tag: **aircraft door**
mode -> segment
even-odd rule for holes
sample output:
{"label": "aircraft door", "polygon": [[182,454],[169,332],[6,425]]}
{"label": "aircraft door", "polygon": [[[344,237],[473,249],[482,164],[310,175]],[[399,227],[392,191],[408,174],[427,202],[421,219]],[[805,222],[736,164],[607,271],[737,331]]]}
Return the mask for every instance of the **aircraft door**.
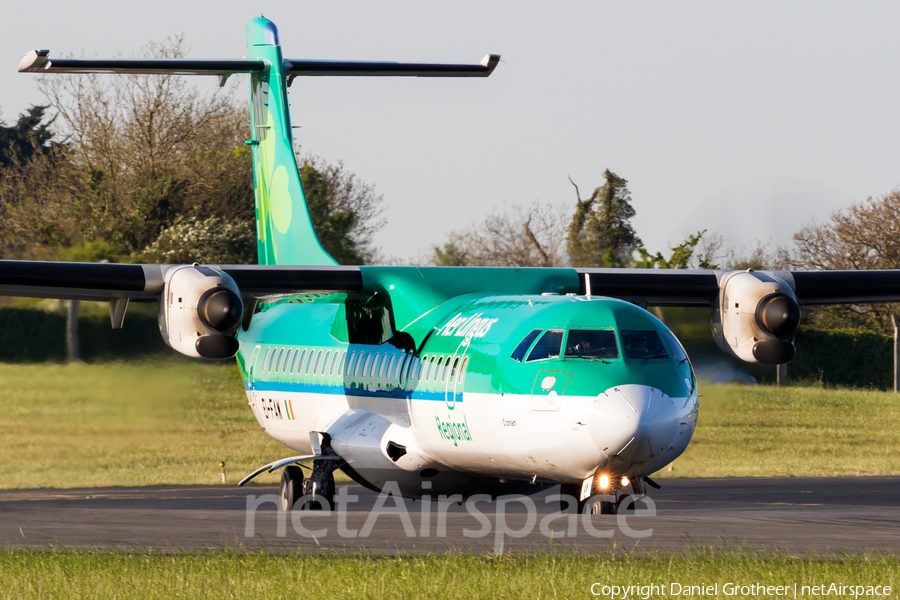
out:
{"label": "aircraft door", "polygon": [[257,363],[261,348],[261,345],[256,345],[252,352],[251,357],[248,363],[248,374],[247,378],[248,384],[248,401],[254,413],[256,417],[256,403],[257,397],[255,379],[256,379]]}

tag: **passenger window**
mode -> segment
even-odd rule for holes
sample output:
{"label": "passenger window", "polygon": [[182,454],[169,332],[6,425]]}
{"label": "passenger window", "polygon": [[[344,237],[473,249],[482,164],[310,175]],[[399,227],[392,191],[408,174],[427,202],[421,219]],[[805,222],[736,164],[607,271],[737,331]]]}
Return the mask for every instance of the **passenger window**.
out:
{"label": "passenger window", "polygon": [[452,384],[457,374],[457,368],[459,364],[460,358],[456,357],[453,362],[449,377],[450,383]]}
{"label": "passenger window", "polygon": [[311,348],[308,353],[308,354],[304,371],[305,375],[309,375],[310,371],[313,361],[315,352]]}
{"label": "passenger window", "polygon": [[621,331],[624,354],[626,358],[652,359],[655,358],[668,358],[668,354],[662,344],[659,336],[656,331]]}
{"label": "passenger window", "polygon": [[334,374],[335,368],[338,362],[338,360],[340,353],[341,352],[336,350],[334,353],[331,364],[329,370],[329,376],[333,376]]}
{"label": "passenger window", "polygon": [[436,363],[435,368],[432,373],[432,377],[431,381],[436,382],[440,380],[441,365],[445,357],[442,356],[438,358]]}
{"label": "passenger window", "polygon": [[464,357],[463,361],[459,370],[458,381],[458,385],[462,385],[465,375],[468,363],[468,357]]}
{"label": "passenger window", "polygon": [[290,365],[290,360],[293,353],[293,349],[289,347],[285,356],[284,363],[282,364],[281,371],[283,373],[287,373]]}
{"label": "passenger window", "polygon": [[319,350],[316,355],[314,366],[312,370],[312,373],[315,377],[319,372],[319,366],[321,361],[322,355],[322,350]]}
{"label": "passenger window", "polygon": [[410,356],[404,353],[398,360],[398,366],[397,381],[401,384],[408,379],[409,371],[409,367],[411,363]]}
{"label": "passenger window", "polygon": [[275,357],[277,353],[277,349],[274,349],[269,357],[268,364],[266,370],[266,371],[271,373],[273,369],[273,365]]}
{"label": "passenger window", "polygon": [[414,357],[410,354],[405,354],[403,362],[401,369],[401,380],[404,382],[408,382],[411,376],[412,368],[413,363],[414,365]]}
{"label": "passenger window", "polygon": [[349,353],[349,358],[346,362],[346,366],[344,370],[348,377],[352,375],[352,370],[354,361],[356,354],[355,350]]}
{"label": "passenger window", "polygon": [[380,353],[375,353],[372,361],[371,368],[367,372],[367,377],[370,379],[374,379],[376,376],[381,356]]}
{"label": "passenger window", "polygon": [[660,333],[667,347],[672,358],[680,363],[686,362],[689,359],[683,347],[674,335],[669,331],[661,331]]}
{"label": "passenger window", "polygon": [[619,350],[617,344],[615,332],[611,330],[570,330],[567,337],[565,358],[571,358],[610,359],[619,357]]}
{"label": "passenger window", "polygon": [[397,355],[391,354],[390,362],[386,370],[389,380],[393,381],[395,378],[394,368],[397,361]]}
{"label": "passenger window", "polygon": [[424,379],[427,382],[431,380],[431,376],[434,368],[434,364],[435,358],[433,355],[428,362],[427,368]]}
{"label": "passenger window", "polygon": [[556,358],[560,357],[560,352],[563,335],[563,330],[548,330],[540,338],[528,356],[526,362]]}
{"label": "passenger window", "polygon": [[388,358],[386,353],[381,363],[378,373],[378,378],[383,379],[386,371],[387,371]]}
{"label": "passenger window", "polygon": [[522,362],[528,349],[540,333],[543,330],[535,329],[526,336],[519,344],[510,357],[518,362]]}
{"label": "passenger window", "polygon": [[297,372],[297,364],[300,363],[302,364],[302,357],[305,352],[301,352],[299,349],[295,351],[292,362],[290,371],[292,374]]}
{"label": "passenger window", "polygon": [[329,361],[331,354],[331,350],[326,351],[324,359],[322,363],[321,376],[325,376],[328,369]]}
{"label": "passenger window", "polygon": [[345,366],[344,373],[347,377],[353,377],[353,369],[356,356],[356,351],[349,352],[349,357],[346,362]]}
{"label": "passenger window", "polygon": [[366,378],[366,373],[369,372],[370,365],[373,357],[370,352],[366,352],[366,358],[361,371],[361,376]]}
{"label": "passenger window", "polygon": [[268,369],[266,369],[266,364],[269,357],[270,356],[271,348],[267,348],[266,352],[261,363],[260,368],[261,371],[264,372]]}
{"label": "passenger window", "polygon": [[444,364],[443,370],[442,370],[440,379],[441,383],[446,383],[448,374],[450,370],[450,363],[451,357],[448,356]]}

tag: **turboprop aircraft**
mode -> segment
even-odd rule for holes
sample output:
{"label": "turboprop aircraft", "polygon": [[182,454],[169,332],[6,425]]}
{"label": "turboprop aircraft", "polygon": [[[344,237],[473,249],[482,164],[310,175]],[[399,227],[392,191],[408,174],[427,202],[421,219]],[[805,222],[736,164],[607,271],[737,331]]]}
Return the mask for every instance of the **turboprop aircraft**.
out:
{"label": "turboprop aircraft", "polygon": [[[287,92],[294,78],[312,76],[488,77],[500,60],[491,54],[478,64],[428,64],[283,59],[275,23],[259,16],[246,23],[246,59],[53,59],[47,50],[33,50],[20,61],[19,72],[215,75],[221,84],[234,73],[250,74],[250,124],[258,239],[259,265],[98,264],[0,260],[0,294],[108,302],[113,329],[122,328],[129,300],[156,300],[161,334],[171,349],[191,357],[214,359],[236,357],[251,411],[267,433],[299,454],[271,462],[245,478],[282,468],[282,507],[327,508],[334,495],[333,471],[340,469],[364,487],[380,490],[393,481],[404,496],[463,499],[474,494],[532,493],[558,483],[571,499],[566,509],[612,513],[624,498],[643,495],[650,475],[682,454],[693,436],[698,414],[697,382],[688,356],[672,332],[645,308],[649,306],[701,306],[711,308],[712,334],[722,350],[748,362],[782,364],[792,359],[801,305],[899,301],[900,271],[777,272],[568,268],[520,268],[339,266],[319,244],[308,211],[294,156]],[[311,472],[305,475],[296,464],[312,460]]]}

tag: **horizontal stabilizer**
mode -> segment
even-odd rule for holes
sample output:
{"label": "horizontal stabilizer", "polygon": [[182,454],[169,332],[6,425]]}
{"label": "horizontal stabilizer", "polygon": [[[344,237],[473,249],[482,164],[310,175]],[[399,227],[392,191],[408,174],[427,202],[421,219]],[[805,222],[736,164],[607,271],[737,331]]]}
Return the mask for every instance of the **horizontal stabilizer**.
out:
{"label": "horizontal stabilizer", "polygon": [[183,58],[123,59],[49,59],[49,50],[33,50],[24,56],[18,67],[18,72],[61,73],[106,73],[135,74],[226,75],[239,73],[263,72],[267,65],[261,60],[233,59],[187,59]]}
{"label": "horizontal stabilizer", "polygon": [[487,77],[493,72],[500,60],[500,56],[491,54],[484,57],[480,64],[439,64],[359,61],[337,61],[284,59],[284,74],[289,77],[302,76],[399,76],[422,77]]}
{"label": "horizontal stabilizer", "polygon": [[[177,58],[127,59],[122,58],[78,59],[50,59],[49,50],[33,50],[23,57],[18,68],[18,72],[57,73],[175,74],[184,75],[215,75],[227,77],[232,74],[262,72],[267,68],[265,61],[245,59],[199,59]],[[500,61],[500,55],[488,55],[478,64],[445,64],[284,59],[283,63],[284,73],[290,79],[297,76],[400,76],[423,77],[488,77]]]}

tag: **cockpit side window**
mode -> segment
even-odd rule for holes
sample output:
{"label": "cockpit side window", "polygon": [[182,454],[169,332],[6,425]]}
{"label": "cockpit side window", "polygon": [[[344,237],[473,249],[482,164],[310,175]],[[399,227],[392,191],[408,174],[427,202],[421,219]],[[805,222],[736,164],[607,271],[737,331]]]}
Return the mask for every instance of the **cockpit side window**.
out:
{"label": "cockpit side window", "polygon": [[565,358],[592,358],[609,359],[620,357],[615,332],[610,330],[570,330],[567,338]]}
{"label": "cockpit side window", "polygon": [[688,357],[683,347],[674,335],[668,331],[662,331],[661,334],[663,338],[671,356],[680,363],[687,361]]}
{"label": "cockpit side window", "polygon": [[526,360],[528,362],[553,358],[559,358],[563,334],[563,330],[547,330],[544,334],[537,342]]}
{"label": "cockpit side window", "polygon": [[528,349],[532,343],[543,330],[535,329],[528,334],[518,345],[510,357],[517,362],[522,362]]}
{"label": "cockpit side window", "polygon": [[621,331],[624,354],[626,358],[640,359],[663,358],[668,358],[668,354],[663,346],[658,333],[654,330],[649,331]]}

